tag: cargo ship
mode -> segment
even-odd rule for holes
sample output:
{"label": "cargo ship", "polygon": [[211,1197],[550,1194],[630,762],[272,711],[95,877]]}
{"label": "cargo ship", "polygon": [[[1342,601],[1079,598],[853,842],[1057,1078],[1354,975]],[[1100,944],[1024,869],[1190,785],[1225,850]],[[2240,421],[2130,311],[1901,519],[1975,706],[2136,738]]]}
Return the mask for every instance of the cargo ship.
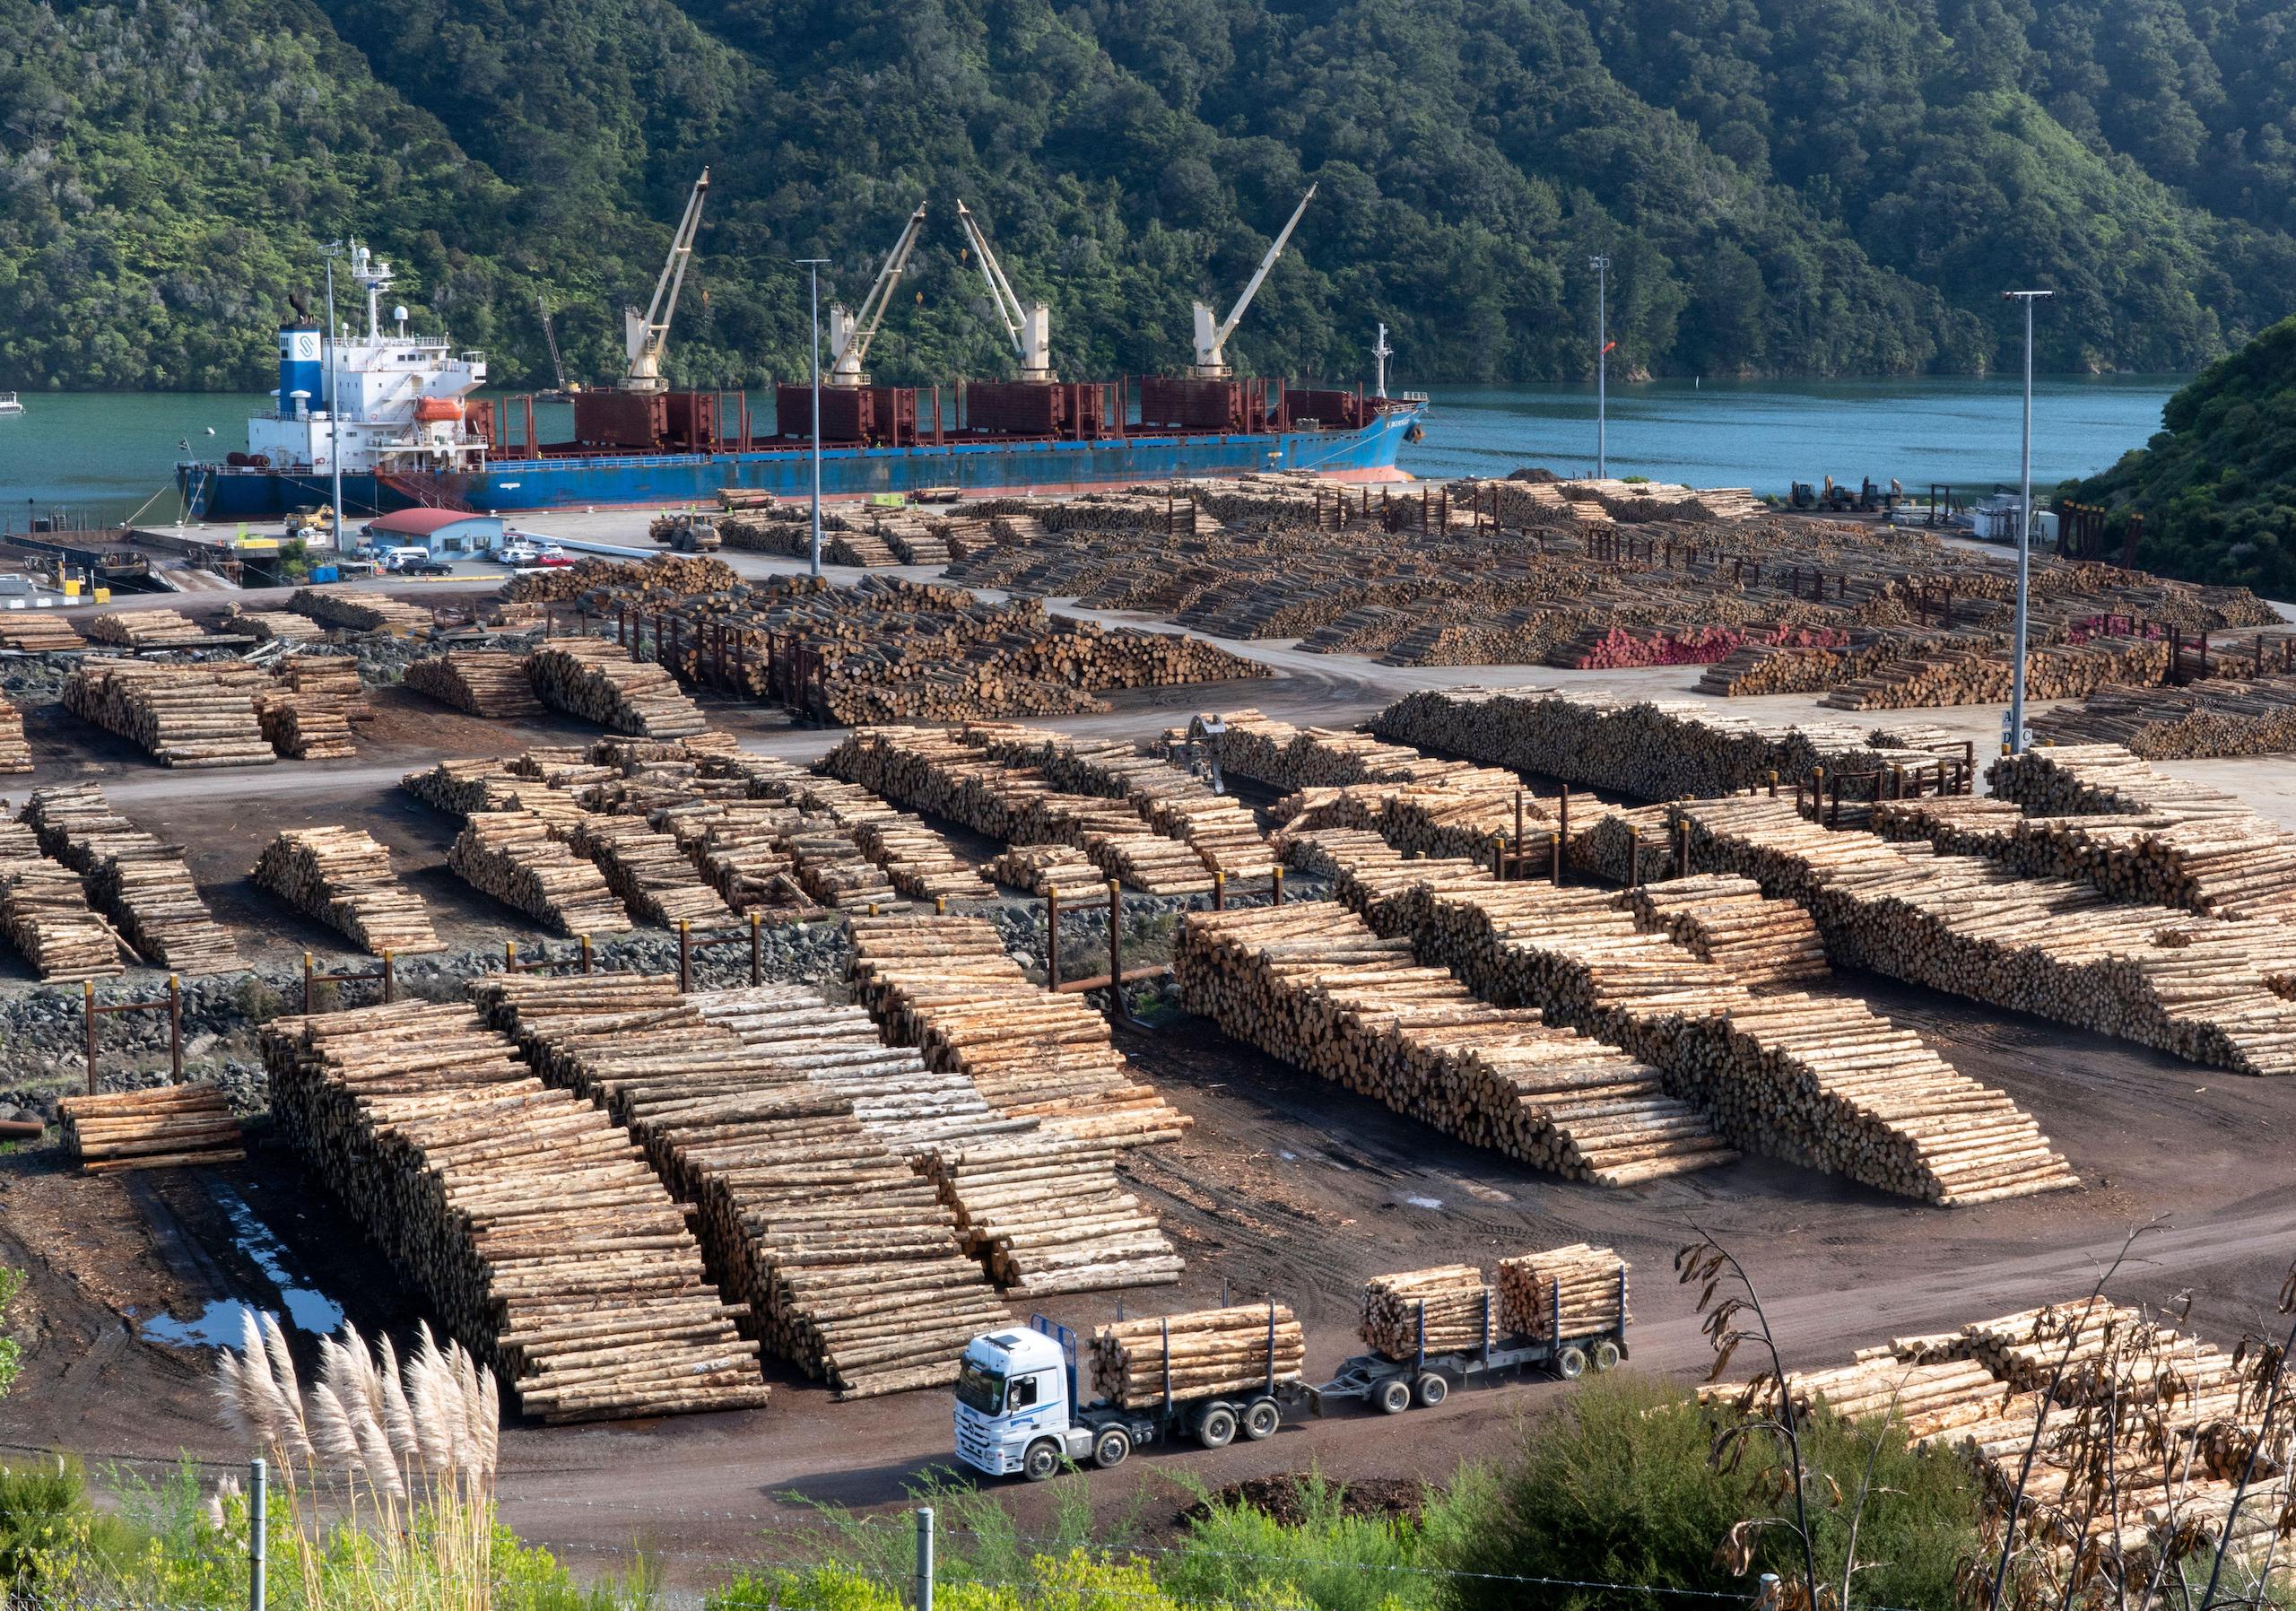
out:
{"label": "cargo ship", "polygon": [[[778,386],[771,432],[754,431],[746,396],[671,389],[661,378],[663,354],[709,177],[694,191],[650,307],[625,314],[629,369],[618,385],[575,393],[569,440],[543,441],[532,398],[485,398],[486,355],[407,330],[407,309],[382,310],[395,277],[388,261],[352,242],[348,277],[365,296],[365,331],[300,321],[278,331],[278,386],[272,408],[249,419],[247,450],[177,466],[179,489],[195,519],[260,522],[339,499],[346,515],[429,506],[485,512],[712,503],[721,492],[783,499],[805,497],[813,488],[814,387]],[[1019,302],[974,218],[957,208],[1018,360],[1019,379],[926,387],[875,385],[864,366],[868,347],[908,261],[926,210],[918,206],[858,312],[830,309],[831,363],[819,386],[819,462],[823,497],[1057,492],[1286,470],[1361,483],[1396,479],[1398,448],[1422,432],[1423,395],[1385,396],[1385,327],[1375,388],[1318,388],[1231,374],[1223,344],[1300,219],[1296,211],[1225,321],[1196,306],[1196,362],[1186,374],[1073,383],[1052,372],[1045,305]]]}

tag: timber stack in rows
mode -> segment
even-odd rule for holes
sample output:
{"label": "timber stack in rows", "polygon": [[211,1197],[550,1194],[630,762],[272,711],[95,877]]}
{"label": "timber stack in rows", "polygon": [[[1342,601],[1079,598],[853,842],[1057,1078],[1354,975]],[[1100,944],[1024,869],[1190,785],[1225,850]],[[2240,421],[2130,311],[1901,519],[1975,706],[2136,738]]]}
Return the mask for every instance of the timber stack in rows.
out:
{"label": "timber stack in rows", "polygon": [[541,716],[544,708],[535,692],[525,656],[503,650],[481,649],[450,649],[443,654],[417,660],[406,666],[404,685],[471,715],[497,719],[525,719]]}
{"label": "timber stack in rows", "polygon": [[[820,1036],[819,1004],[783,998],[784,1012],[750,1013],[747,1035],[681,996],[670,977],[618,974],[590,978],[498,977],[477,987],[495,1025],[516,1034],[528,1058],[551,1082],[584,1093],[630,1129],[672,1194],[700,1206],[698,1226],[710,1266],[747,1309],[746,1332],[848,1398],[949,1383],[969,1338],[1008,1319],[979,1267],[961,1250],[952,1211],[877,1131],[858,1118],[851,1094],[806,1070],[839,1057]],[[851,1035],[831,1035],[839,1049],[855,1046]]]}
{"label": "timber stack in rows", "polygon": [[213,1165],[244,1159],[242,1130],[220,1086],[202,1083],[64,1098],[57,1107],[65,1150],[87,1173],[104,1173],[157,1168]]}
{"label": "timber stack in rows", "polygon": [[2030,726],[2037,740],[2060,746],[2116,744],[2151,760],[2248,757],[2296,751],[2296,675],[2284,669],[2244,679],[2216,677],[2181,686],[2109,685],[2093,692],[2083,703],[2036,715]]}
{"label": "timber stack in rows", "polygon": [[176,665],[128,660],[84,661],[65,679],[61,698],[65,710],[139,745],[165,766],[186,768],[229,767],[274,764],[278,757],[263,731],[255,709],[255,694],[270,684],[261,673],[238,665]]}
{"label": "timber stack in rows", "polygon": [[1664,934],[1698,957],[1722,967],[1741,984],[1756,990],[1829,978],[1831,972],[1822,936],[1807,911],[1794,901],[1767,897],[1752,879],[1709,873],[1639,884],[1623,893],[1618,901],[1645,932]]}
{"label": "timber stack in rows", "polygon": [[674,928],[682,921],[702,925],[726,922],[733,916],[725,901],[701,877],[674,836],[656,831],[643,818],[588,813],[578,819],[563,838],[575,855],[589,860],[603,875],[606,885],[636,921]]}
{"label": "timber stack in rows", "polygon": [[38,975],[45,980],[67,981],[110,976],[121,972],[120,943],[108,924],[90,910],[80,878],[68,868],[43,856],[36,834],[21,822],[0,822],[0,927]]}
{"label": "timber stack in rows", "polygon": [[160,648],[196,647],[206,641],[208,634],[200,625],[171,609],[155,607],[110,611],[88,618],[84,630],[89,641],[138,649]]}
{"label": "timber stack in rows", "polygon": [[1475,998],[1444,970],[1421,965],[1406,940],[1376,936],[1356,915],[1320,903],[1187,914],[1173,962],[1183,1004],[1237,1039],[1472,1144],[1493,1148],[1535,1167],[1605,1185],[1626,1185],[1727,1163],[1738,1156],[1703,1114],[1667,1093],[1657,1072],[1573,1031],[1547,1024],[1536,1011],[1497,1007]]}
{"label": "timber stack in rows", "polygon": [[0,773],[20,773],[32,771],[34,763],[26,735],[23,714],[16,705],[4,696],[0,696]]}
{"label": "timber stack in rows", "polygon": [[424,1298],[448,1332],[499,1373],[524,1412],[552,1421],[608,1419],[763,1406],[757,1344],[735,1330],[743,1308],[727,1303],[709,1276],[683,1210],[618,1125],[576,1093],[545,1086],[468,1007],[412,1002],[270,1023],[262,1032],[274,1114],[283,1133]]}
{"label": "timber stack in rows", "polygon": [[341,826],[283,831],[265,849],[251,874],[254,883],[277,894],[305,913],[336,929],[370,954],[428,952],[443,949],[422,901],[400,884],[392,869],[386,848],[363,831]]}
{"label": "timber stack in rows", "polygon": [[187,867],[180,847],[165,843],[112,808],[100,788],[91,783],[48,786],[33,790],[22,816],[48,854],[82,875],[92,905],[109,917],[139,954],[150,962],[187,973],[227,971],[244,965],[230,934],[211,913]]}
{"label": "timber stack in rows", "polygon": [[257,691],[253,697],[259,727],[265,739],[280,755],[295,759],[317,760],[349,758],[356,753],[345,706],[338,695],[295,692],[280,686]]}
{"label": "timber stack in rows", "polygon": [[1124,1409],[1150,1408],[1170,1398],[1265,1393],[1278,1384],[1300,1380],[1305,1363],[1304,1334],[1289,1306],[1268,1302],[1119,1320],[1097,1328],[1089,1344],[1093,1395]]}
{"label": "timber stack in rows", "polygon": [[534,688],[544,704],[618,732],[656,738],[681,737],[707,731],[708,721],[664,666],[635,660],[625,649],[600,639],[556,639],[547,642],[529,655],[527,664]]}
{"label": "timber stack in rows", "polygon": [[622,931],[630,922],[596,866],[573,854],[556,834],[549,820],[531,811],[473,812],[448,850],[448,866],[476,889],[524,912],[556,933],[568,936]]}
{"label": "timber stack in rows", "polygon": [[432,613],[380,592],[342,585],[299,588],[289,600],[288,608],[328,626],[400,636],[427,633],[436,625]]}

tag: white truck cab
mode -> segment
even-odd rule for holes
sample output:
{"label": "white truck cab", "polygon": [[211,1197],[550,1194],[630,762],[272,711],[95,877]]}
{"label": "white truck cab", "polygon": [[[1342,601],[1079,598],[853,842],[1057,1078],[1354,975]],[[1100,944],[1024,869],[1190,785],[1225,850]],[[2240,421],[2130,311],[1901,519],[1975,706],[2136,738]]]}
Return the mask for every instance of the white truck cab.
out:
{"label": "white truck cab", "polygon": [[1038,1481],[1055,1473],[1066,1460],[1082,1459],[1091,1451],[1091,1430],[1073,1423],[1072,1363],[1058,1338],[1038,1329],[1015,1328],[975,1337],[961,1359],[954,1410],[956,1454],[967,1463],[991,1476],[1024,1474]]}

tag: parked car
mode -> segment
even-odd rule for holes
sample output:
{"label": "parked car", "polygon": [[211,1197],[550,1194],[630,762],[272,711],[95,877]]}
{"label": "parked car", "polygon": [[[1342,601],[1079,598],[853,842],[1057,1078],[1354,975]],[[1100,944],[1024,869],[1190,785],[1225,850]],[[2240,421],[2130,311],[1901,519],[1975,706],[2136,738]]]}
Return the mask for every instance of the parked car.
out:
{"label": "parked car", "polygon": [[387,550],[378,558],[380,569],[387,574],[407,576],[444,576],[452,574],[452,562],[433,556],[428,549],[420,547],[398,547]]}
{"label": "parked car", "polygon": [[541,567],[552,568],[571,566],[575,562],[555,542],[544,542],[540,547],[534,563]]}
{"label": "parked car", "polygon": [[506,542],[493,555],[499,562],[514,567],[533,565],[538,562],[541,551],[530,541],[520,539]]}

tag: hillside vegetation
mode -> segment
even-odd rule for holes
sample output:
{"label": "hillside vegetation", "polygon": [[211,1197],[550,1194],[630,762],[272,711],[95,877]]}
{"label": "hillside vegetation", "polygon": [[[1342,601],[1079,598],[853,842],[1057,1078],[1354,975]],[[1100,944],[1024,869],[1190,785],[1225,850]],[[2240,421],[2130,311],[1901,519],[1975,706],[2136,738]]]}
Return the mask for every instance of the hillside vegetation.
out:
{"label": "hillside vegetation", "polygon": [[1022,292],[1053,304],[1056,359],[1074,375],[1168,370],[1187,360],[1189,299],[1231,300],[1309,179],[1322,189],[1231,351],[1255,369],[1355,376],[1384,318],[1411,380],[1571,378],[1590,365],[1594,253],[1612,258],[1612,325],[1627,372],[1862,374],[1983,370],[2004,360],[2013,325],[1996,293],[2013,283],[2056,287],[2041,331],[2043,367],[2197,368],[2289,311],[2296,287],[2296,32],[2266,0],[0,0],[0,387],[260,387],[287,291],[315,288],[317,243],[356,231],[400,262],[410,305],[491,354],[505,383],[546,380],[535,298],[557,304],[575,369],[595,379],[617,367],[621,302],[647,294],[688,185],[706,162],[714,189],[672,353],[679,379],[704,385],[796,373],[806,357],[803,286],[790,257],[827,255],[833,291],[856,301],[908,210],[929,197],[931,231],[874,354],[881,376],[911,381],[997,369],[1005,351],[954,225],[959,197],[982,213]]}
{"label": "hillside vegetation", "polygon": [[2275,600],[2296,599],[2296,318],[2283,320],[2176,392],[2163,409],[2163,431],[2099,477],[2065,486],[2066,496],[2110,508],[2116,542],[2132,511],[2144,516],[2137,562],[2149,570],[2199,580],[2241,583]]}

